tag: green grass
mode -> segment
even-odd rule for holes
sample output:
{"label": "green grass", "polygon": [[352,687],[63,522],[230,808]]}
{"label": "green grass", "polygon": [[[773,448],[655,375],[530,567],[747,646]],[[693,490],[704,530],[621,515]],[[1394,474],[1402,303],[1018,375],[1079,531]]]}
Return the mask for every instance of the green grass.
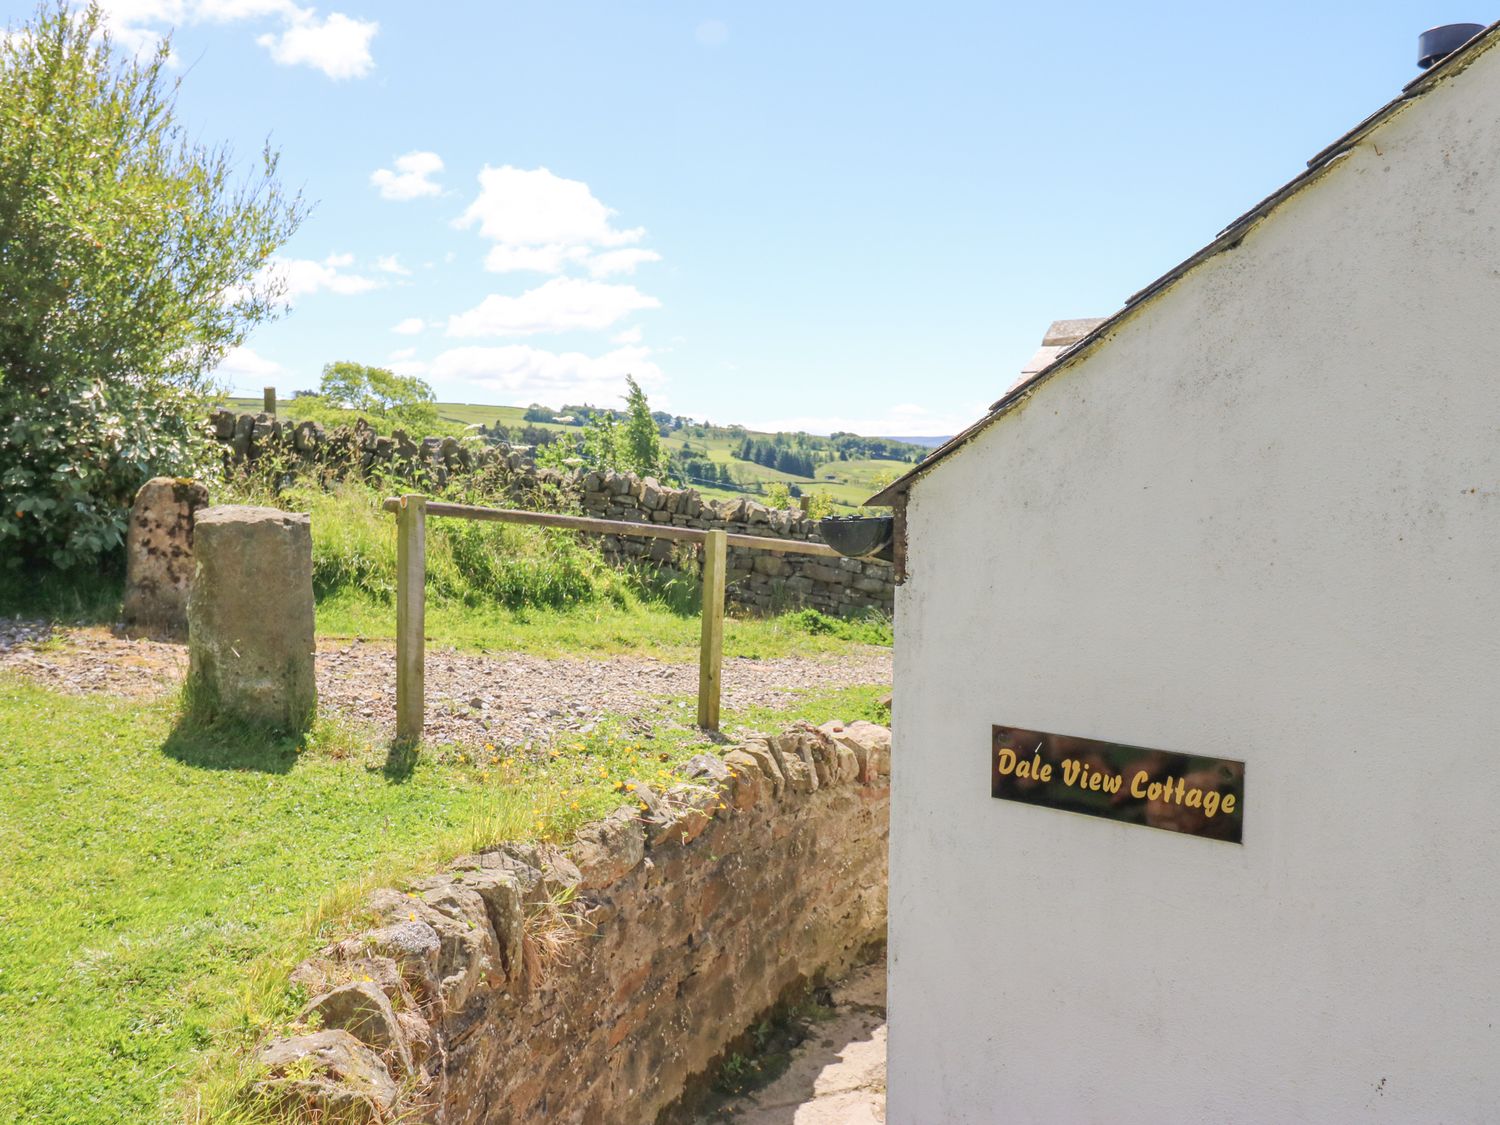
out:
{"label": "green grass", "polygon": [[[697,613],[685,614],[662,602],[639,600],[625,607],[602,603],[568,609],[510,609],[499,606],[469,607],[452,601],[428,604],[425,630],[430,643],[447,644],[464,651],[526,652],[540,655],[585,654],[589,655],[642,654],[672,661],[697,661],[701,623]],[[888,619],[877,617],[846,621],[805,610],[771,617],[726,617],[724,647],[725,656],[762,658],[817,654],[836,654],[854,644],[890,645],[892,631]],[[393,605],[356,594],[335,594],[318,601],[317,633],[321,636],[339,638],[392,639],[396,631]]]}
{"label": "green grass", "polygon": [[[0,676],[0,728],[7,732],[0,764],[0,1120],[60,1125],[179,1121],[214,1118],[241,1079],[247,1050],[268,1029],[289,1018],[302,1000],[285,982],[292,965],[341,931],[362,894],[481,844],[509,839],[568,838],[575,827],[620,805],[627,781],[668,782],[674,766],[706,745],[696,733],[662,725],[654,736],[631,735],[607,720],[592,734],[544,746],[478,750],[426,746],[413,756],[391,754],[351,728],[324,721],[301,744],[228,729],[205,731],[179,728],[175,704],[70,696]],[[880,718],[873,686],[809,696],[790,708],[725,715],[725,730],[779,728],[795,717]]]}
{"label": "green grass", "polygon": [[198,1052],[235,1043],[234,1026],[253,1026],[286,1005],[285,988],[256,989],[251,964],[267,955],[288,966],[315,939],[307,917],[328,887],[429,857],[484,818],[502,832],[525,832],[528,794],[480,786],[469,776],[420,763],[397,784],[352,732],[323,726],[315,750],[232,732],[196,734],[175,730],[172,706],[60,696],[38,687],[0,680],[0,727],[6,731],[5,755],[0,756],[0,1088],[0,1120],[46,1123],[154,1121],[176,1116],[164,1099],[194,1073]]}

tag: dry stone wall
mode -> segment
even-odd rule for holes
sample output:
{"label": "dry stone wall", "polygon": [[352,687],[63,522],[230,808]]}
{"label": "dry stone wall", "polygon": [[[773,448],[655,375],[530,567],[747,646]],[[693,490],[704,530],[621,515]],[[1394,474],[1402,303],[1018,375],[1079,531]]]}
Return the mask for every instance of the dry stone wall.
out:
{"label": "dry stone wall", "polygon": [[[806,605],[846,617],[872,608],[891,614],[895,595],[891,565],[882,561],[772,553],[765,550],[731,547],[728,551],[728,592],[734,602],[757,609],[770,610]],[[762,537],[821,542],[815,521],[796,509],[772,509],[743,498],[713,501],[705,500],[694,490],[671,488],[633,474],[589,471],[575,476],[584,513],[599,518],[699,528],[715,528]],[[607,549],[622,557],[653,560],[669,566],[673,557],[671,541],[623,536],[607,540]]]}
{"label": "dry stone wall", "polygon": [[682,783],[663,793],[639,784],[634,802],[583,830],[567,852],[544,846],[507,846],[464,858],[405,892],[378,891],[367,904],[376,924],[302,964],[293,976],[311,992],[302,1027],[263,1048],[261,1077],[248,1096],[317,1116],[334,1111],[363,1121],[416,1120],[452,1125],[600,1125],[656,1121],[757,1020],[800,987],[844,971],[885,937],[890,735],[873,723],[829,724],[749,739],[725,753],[695,756]]}
{"label": "dry stone wall", "polygon": [[[365,423],[328,431],[314,421],[286,425],[271,416],[217,412],[210,422],[230,464],[252,464],[273,453],[289,465],[321,466],[333,475],[387,473],[413,481],[417,487],[440,487],[469,475],[482,474],[485,488],[519,506],[532,506],[545,496],[562,497],[592,517],[705,529],[714,528],[771,538],[821,541],[815,521],[796,509],[773,509],[746,499],[706,500],[695,489],[677,489],[631,474],[590,471],[561,472],[534,466],[525,453],[503,444],[477,445],[449,437],[411,440],[402,432],[382,437]],[[766,611],[809,606],[834,615],[851,616],[873,609],[892,614],[895,588],[892,566],[884,561],[777,554],[744,548],[729,549],[728,595],[739,606]],[[623,536],[603,538],[606,551],[617,558],[643,562],[668,570],[686,570],[680,547],[667,540]]]}

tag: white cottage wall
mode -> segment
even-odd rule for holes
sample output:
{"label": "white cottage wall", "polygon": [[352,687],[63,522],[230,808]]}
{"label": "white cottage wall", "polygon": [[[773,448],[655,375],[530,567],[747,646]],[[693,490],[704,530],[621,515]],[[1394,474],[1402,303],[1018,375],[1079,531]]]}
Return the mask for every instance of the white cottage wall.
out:
{"label": "white cottage wall", "polygon": [[[1491,50],[1384,125],[1227,252],[1207,261],[1123,322],[1112,340],[1039,386],[1031,398],[914,484],[908,506],[910,580],[898,593],[891,873],[889,1120],[895,1125],[1010,1122],[1493,1120],[1500,1111],[1500,489],[1500,51]],[[1246,761],[1243,845],[1227,844],[991,799],[988,786],[992,722]]]}

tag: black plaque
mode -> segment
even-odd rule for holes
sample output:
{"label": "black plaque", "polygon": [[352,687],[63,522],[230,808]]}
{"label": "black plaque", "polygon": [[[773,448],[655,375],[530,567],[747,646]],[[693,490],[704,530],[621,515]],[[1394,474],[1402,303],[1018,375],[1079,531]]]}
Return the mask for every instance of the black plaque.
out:
{"label": "black plaque", "polygon": [[996,725],[992,729],[992,797],[1235,843],[1242,842],[1245,763],[1241,762]]}

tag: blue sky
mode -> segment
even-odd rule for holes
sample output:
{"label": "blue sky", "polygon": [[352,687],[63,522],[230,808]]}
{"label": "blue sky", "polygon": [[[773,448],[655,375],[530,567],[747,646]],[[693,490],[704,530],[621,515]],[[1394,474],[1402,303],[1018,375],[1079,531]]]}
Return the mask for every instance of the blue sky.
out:
{"label": "blue sky", "polygon": [[[317,205],[278,262],[292,289],[290,313],[258,331],[221,371],[234,388],[315,388],[323,363],[346,358],[424,375],[442,399],[498,403],[615,401],[632,371],[659,407],[719,422],[874,433],[947,434],[973,420],[1012,382],[1052,319],[1107,314],[1299,169],[1309,156],[1399,91],[1415,73],[1416,35],[1427,26],[1494,15],[1429,3],[1067,5],[567,1],[403,3],[351,0],[314,7],[295,0],[113,0],[105,5],[120,40],[133,46],[172,28],[182,115],[203,141],[227,141],[248,159],[268,136],[282,154],[282,176]],[[33,5],[0,0],[7,23],[27,18]]]}

